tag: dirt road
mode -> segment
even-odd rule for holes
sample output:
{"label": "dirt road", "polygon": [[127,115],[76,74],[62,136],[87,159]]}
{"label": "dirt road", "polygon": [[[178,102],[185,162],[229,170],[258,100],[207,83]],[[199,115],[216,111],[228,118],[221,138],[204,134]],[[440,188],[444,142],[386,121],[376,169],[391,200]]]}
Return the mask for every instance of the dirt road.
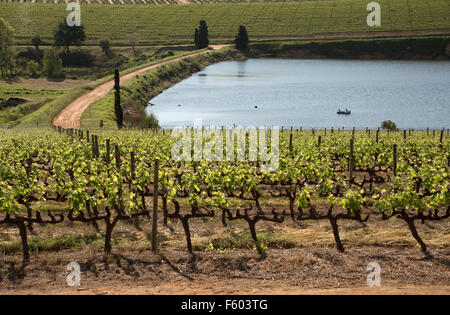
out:
{"label": "dirt road", "polygon": [[[95,88],[91,91],[81,96],[71,103],[54,118],[53,124],[56,126],[60,126],[64,128],[79,128],[82,114],[92,103],[104,97],[114,86],[114,81],[111,80]],[[122,76],[121,75],[120,82],[123,83],[146,71],[168,63],[208,52],[209,51],[203,51],[183,56],[146,67],[140,69]],[[214,49],[221,49],[226,45],[210,45]]]}
{"label": "dirt road", "polygon": [[64,287],[66,288],[44,288],[5,290],[0,290],[1,295],[18,294],[33,295],[38,294],[57,295],[149,295],[147,294],[177,295],[181,294],[186,295],[298,295],[450,295],[450,286],[422,286],[418,285],[402,286],[387,285],[376,287],[370,287],[366,286],[362,287],[334,288],[323,289],[317,288],[306,288],[285,285],[281,282],[270,282],[256,281],[250,284],[248,281],[234,280],[224,281],[218,278],[216,282],[202,280],[188,281],[189,280],[172,282],[156,286],[152,285],[141,286],[123,285],[117,284],[114,286],[108,285],[98,286],[94,286],[90,288]]}

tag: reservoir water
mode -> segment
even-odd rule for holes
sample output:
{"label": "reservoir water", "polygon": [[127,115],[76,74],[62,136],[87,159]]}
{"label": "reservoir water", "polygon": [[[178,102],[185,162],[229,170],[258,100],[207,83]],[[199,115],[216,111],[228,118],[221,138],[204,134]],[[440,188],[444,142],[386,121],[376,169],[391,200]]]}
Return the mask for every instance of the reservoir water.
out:
{"label": "reservoir water", "polygon": [[[168,89],[149,102],[155,105],[147,107],[147,112],[154,112],[162,127],[192,126],[195,119],[202,119],[203,125],[228,126],[235,124],[239,126],[294,126],[306,128],[335,127],[377,128],[383,120],[393,120],[399,128],[450,128],[450,61],[382,61],[251,59],[245,61],[221,62],[210,66]],[[337,115],[337,109],[351,109],[351,115]]]}

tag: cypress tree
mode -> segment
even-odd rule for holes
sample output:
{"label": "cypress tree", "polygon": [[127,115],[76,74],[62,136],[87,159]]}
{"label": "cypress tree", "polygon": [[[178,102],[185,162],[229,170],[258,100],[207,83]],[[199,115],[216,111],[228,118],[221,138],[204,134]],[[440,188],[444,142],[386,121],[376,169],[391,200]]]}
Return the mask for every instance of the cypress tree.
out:
{"label": "cypress tree", "polygon": [[239,26],[239,31],[237,36],[235,37],[235,41],[236,49],[243,51],[248,49],[248,44],[249,40],[247,31],[245,27],[246,26]]}
{"label": "cypress tree", "polygon": [[208,30],[207,26],[206,21],[202,20],[200,22],[199,30],[198,28],[197,45],[196,43],[197,48],[201,49],[203,48],[207,48],[209,44],[208,34]]}
{"label": "cypress tree", "polygon": [[119,73],[118,69],[115,69],[114,74],[114,79],[115,83],[114,87],[115,93],[115,101],[114,105],[115,111],[116,120],[118,128],[121,129],[123,126],[123,110],[120,103],[120,80]]}
{"label": "cypress tree", "polygon": [[196,27],[194,37],[194,43],[197,48],[199,47],[199,37],[198,30]]}

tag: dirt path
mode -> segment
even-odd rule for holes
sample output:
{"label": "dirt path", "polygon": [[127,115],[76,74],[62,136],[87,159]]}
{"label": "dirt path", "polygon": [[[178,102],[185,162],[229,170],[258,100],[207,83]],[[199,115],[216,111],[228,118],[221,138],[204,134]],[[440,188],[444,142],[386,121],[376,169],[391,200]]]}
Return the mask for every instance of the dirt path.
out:
{"label": "dirt path", "polygon": [[[71,103],[54,118],[53,124],[56,126],[60,126],[64,128],[79,128],[82,114],[92,103],[104,97],[114,86],[114,80],[111,80],[95,88],[91,91],[81,96]],[[202,51],[191,54],[178,57],[174,59],[149,66],[140,69],[122,76],[121,75],[120,82],[123,83],[131,79],[140,74],[149,70],[165,64],[208,52],[209,51]],[[222,48],[227,45],[210,45],[214,50]]]}
{"label": "dirt path", "polygon": [[358,287],[336,288],[323,289],[319,288],[304,288],[296,286],[288,286],[280,282],[275,281],[267,283],[261,281],[257,281],[250,284],[248,281],[236,280],[208,282],[195,280],[191,281],[181,281],[171,282],[156,286],[152,285],[143,286],[117,285],[113,287],[110,285],[96,286],[89,288],[75,288],[77,287],[53,288],[4,290],[0,290],[0,294],[19,294],[78,295],[152,295],[177,295],[181,294],[186,295],[290,295],[450,295],[450,286],[422,286],[418,285],[402,286],[385,285],[377,287]]}

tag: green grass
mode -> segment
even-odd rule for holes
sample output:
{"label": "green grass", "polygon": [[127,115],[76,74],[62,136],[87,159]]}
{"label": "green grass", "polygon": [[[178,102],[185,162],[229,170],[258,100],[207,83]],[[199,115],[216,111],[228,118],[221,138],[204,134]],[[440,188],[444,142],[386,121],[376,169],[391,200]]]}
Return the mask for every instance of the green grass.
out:
{"label": "green grass", "polygon": [[116,128],[117,126],[115,121],[114,102],[114,96],[113,92],[109,92],[105,97],[97,101],[90,105],[88,109],[83,113],[81,120],[81,127],[90,129],[94,128],[98,128],[100,125],[100,121],[103,120],[104,128]]}
{"label": "green grass", "polygon": [[[66,249],[71,249],[80,248],[90,244],[100,248],[103,246],[103,236],[98,234],[90,234],[86,235],[66,235],[55,237],[39,237],[39,236],[30,238],[28,242],[31,252],[56,251],[60,251]],[[20,253],[22,250],[22,245],[20,241],[15,241],[11,242],[6,242],[0,243],[0,253],[11,254]]]}
{"label": "green grass", "polygon": [[[369,28],[366,23],[367,12],[366,8],[368,1],[354,0],[328,0],[314,1],[287,2],[238,3],[146,6],[136,5],[107,5],[91,4],[81,6],[82,22],[86,28],[87,35],[90,40],[107,37],[114,41],[121,40],[125,42],[129,34],[138,33],[142,40],[158,40],[163,41],[192,40],[194,29],[202,18],[207,21],[211,39],[233,39],[239,25],[245,25],[251,38],[296,37],[315,34],[364,32],[373,33],[381,31],[436,29],[450,29],[449,8],[448,0],[379,0],[381,7],[381,27]],[[0,17],[5,18],[14,28],[18,40],[25,40],[37,33],[48,40],[52,38],[52,31],[57,22],[68,15],[65,4],[1,3]]]}
{"label": "green grass", "polygon": [[12,97],[26,100],[27,102],[10,108],[0,109],[0,126],[5,127],[10,127],[18,124],[21,119],[42,107],[47,103],[51,102],[65,94],[65,91],[61,90],[42,90],[23,88],[8,88],[0,87],[0,99],[6,100]]}
{"label": "green grass", "polygon": [[37,125],[40,127],[48,127],[52,125],[53,119],[58,113],[77,98],[90,90],[86,86],[71,90],[62,96],[50,102],[48,102],[37,110],[17,121],[16,127],[32,127]]}

